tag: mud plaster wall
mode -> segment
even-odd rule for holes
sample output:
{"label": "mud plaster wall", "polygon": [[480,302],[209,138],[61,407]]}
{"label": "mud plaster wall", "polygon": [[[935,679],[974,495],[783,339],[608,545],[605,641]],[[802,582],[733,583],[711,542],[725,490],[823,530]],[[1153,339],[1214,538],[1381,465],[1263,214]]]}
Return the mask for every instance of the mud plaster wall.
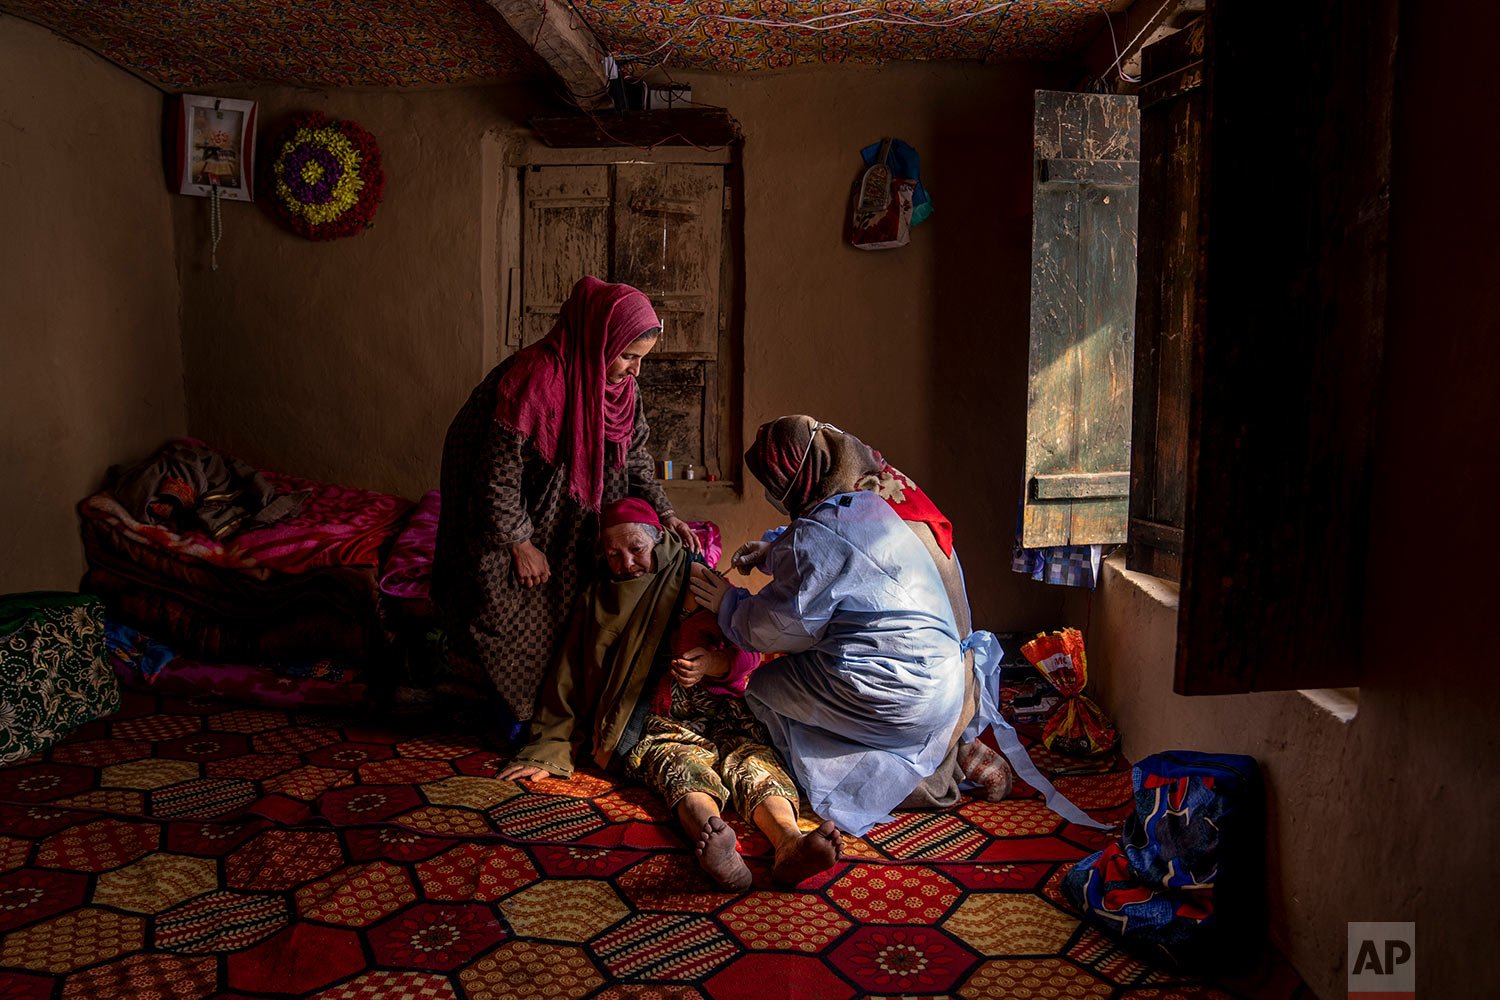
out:
{"label": "mud plaster wall", "polygon": [[[1029,278],[1032,90],[1068,81],[1045,69],[910,65],[737,77],[689,74],[696,100],[727,106],[745,128],[745,280],[744,427],[747,440],[760,422],[788,412],[809,412],[863,436],[927,488],[956,524],[978,623],[995,629],[1054,625],[1063,603],[1058,592],[1014,575],[1007,569],[1023,455]],[[436,484],[442,435],[451,416],[495,356],[501,267],[492,232],[498,169],[485,138],[515,127],[535,105],[520,88],[480,88],[428,93],[318,93],[261,87],[235,95],[257,98],[268,125],[300,109],[357,119],[378,138],[387,161],[388,193],[374,228],[354,239],[315,245],[279,230],[249,205],[226,208],[220,272],[207,271],[206,218],[197,204],[179,205],[189,418],[193,432],[259,463],[310,476],[415,496]],[[919,149],[937,212],[900,251],[868,254],[842,244],[842,224],[860,147],[885,135],[900,135]],[[710,503],[691,493],[677,497],[684,513],[718,520],[730,544],[777,523],[771,508],[755,489]]]}
{"label": "mud plaster wall", "polygon": [[0,504],[0,592],[76,588],[84,568],[74,504],[98,487],[109,464],[138,458],[165,438],[186,431],[171,197],[166,191],[159,144],[162,99],[158,91],[83,49],[18,18],[0,15],[0,344],[0,466],[7,477]]}
{"label": "mud plaster wall", "polygon": [[[1320,997],[1345,995],[1348,921],[1416,921],[1418,995],[1444,997],[1484,995],[1500,973],[1485,895],[1470,888],[1500,833],[1500,813],[1487,778],[1500,758],[1494,710],[1500,704],[1491,574],[1455,568],[1447,553],[1486,543],[1492,524],[1484,449],[1500,419],[1492,374],[1500,369],[1500,332],[1489,290],[1500,263],[1493,235],[1500,226],[1500,209],[1492,198],[1455,202],[1449,164],[1430,154],[1462,136],[1479,163],[1493,160],[1495,134],[1471,128],[1475,95],[1491,89],[1484,49],[1500,28],[1494,9],[1458,20],[1422,4],[1402,5],[1394,128],[1389,320],[1374,472],[1374,512],[1369,532],[1366,622],[1363,636],[1348,636],[1350,655],[1362,656],[1357,715],[1346,724],[1297,691],[1188,699],[1171,693],[1177,615],[1170,595],[1133,580],[1112,564],[1094,601],[1088,643],[1101,700],[1119,723],[1130,758],[1177,747],[1253,754],[1265,769],[1269,799],[1268,877],[1273,936]],[[1069,607],[1077,625],[1087,618],[1081,601]],[[1331,566],[1330,586],[1346,576]]]}

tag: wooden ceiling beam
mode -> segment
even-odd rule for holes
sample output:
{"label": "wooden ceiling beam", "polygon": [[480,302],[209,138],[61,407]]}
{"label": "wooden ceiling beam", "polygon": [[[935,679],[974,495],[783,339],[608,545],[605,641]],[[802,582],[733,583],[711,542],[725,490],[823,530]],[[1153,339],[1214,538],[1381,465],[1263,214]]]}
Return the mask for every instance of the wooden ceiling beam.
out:
{"label": "wooden ceiling beam", "polygon": [[518,35],[532,47],[554,72],[577,104],[588,111],[610,107],[609,80],[605,66],[608,53],[594,33],[565,0],[486,0]]}
{"label": "wooden ceiling beam", "polygon": [[1206,8],[1206,0],[1167,0],[1151,18],[1154,28],[1146,37],[1138,38],[1121,54],[1120,68],[1127,76],[1140,77],[1142,72],[1142,51],[1147,47],[1182,29],[1189,22],[1202,16]]}

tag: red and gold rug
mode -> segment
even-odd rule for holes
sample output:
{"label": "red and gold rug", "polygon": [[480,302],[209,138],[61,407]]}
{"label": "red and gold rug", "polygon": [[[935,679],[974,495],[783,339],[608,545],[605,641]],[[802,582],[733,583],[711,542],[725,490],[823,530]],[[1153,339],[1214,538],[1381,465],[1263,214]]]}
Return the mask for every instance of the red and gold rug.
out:
{"label": "red and gold rug", "polygon": [[[1107,836],[1062,822],[1033,798],[968,803],[940,814],[907,814],[847,844],[844,862],[795,892],[772,886],[763,838],[737,826],[756,880],[751,890],[736,895],[711,890],[656,797],[598,772],[523,787],[492,778],[504,759],[480,739],[394,729],[349,716],[245,708],[210,700],[127,695],[121,712],[83,727],[48,752],[0,770],[0,998],[317,996],[330,998],[673,997],[847,997],[880,995],[1123,998],[1150,1000],[1292,995],[1282,974],[1244,992],[1191,981],[1141,963],[1077,922],[1056,888],[1068,864],[1103,845]],[[1114,761],[1103,773],[1062,775],[1058,787],[1097,816],[1114,820],[1128,810],[1128,771]],[[1039,767],[1056,772],[1078,764],[1037,753]]]}

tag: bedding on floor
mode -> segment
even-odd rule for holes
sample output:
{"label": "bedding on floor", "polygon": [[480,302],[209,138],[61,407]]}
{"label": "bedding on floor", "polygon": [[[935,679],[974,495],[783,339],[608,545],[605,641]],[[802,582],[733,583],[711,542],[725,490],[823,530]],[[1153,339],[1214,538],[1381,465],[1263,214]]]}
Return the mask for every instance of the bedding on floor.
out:
{"label": "bedding on floor", "polygon": [[325,657],[304,657],[256,663],[231,663],[206,661],[178,653],[168,645],[126,625],[110,621],[105,628],[109,662],[121,684],[130,689],[166,695],[196,696],[206,695],[250,705],[294,708],[306,706],[356,705],[365,701],[370,690],[362,664]]}

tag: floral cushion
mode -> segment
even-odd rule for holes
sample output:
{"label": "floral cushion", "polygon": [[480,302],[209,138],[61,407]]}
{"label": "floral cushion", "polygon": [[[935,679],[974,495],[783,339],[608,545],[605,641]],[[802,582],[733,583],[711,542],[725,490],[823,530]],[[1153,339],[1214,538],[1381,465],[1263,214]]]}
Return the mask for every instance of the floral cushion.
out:
{"label": "floral cushion", "polygon": [[118,709],[120,702],[120,689],[106,656],[103,604],[96,598],[70,593],[29,593],[0,597],[0,765],[11,764],[51,745],[77,726]]}

